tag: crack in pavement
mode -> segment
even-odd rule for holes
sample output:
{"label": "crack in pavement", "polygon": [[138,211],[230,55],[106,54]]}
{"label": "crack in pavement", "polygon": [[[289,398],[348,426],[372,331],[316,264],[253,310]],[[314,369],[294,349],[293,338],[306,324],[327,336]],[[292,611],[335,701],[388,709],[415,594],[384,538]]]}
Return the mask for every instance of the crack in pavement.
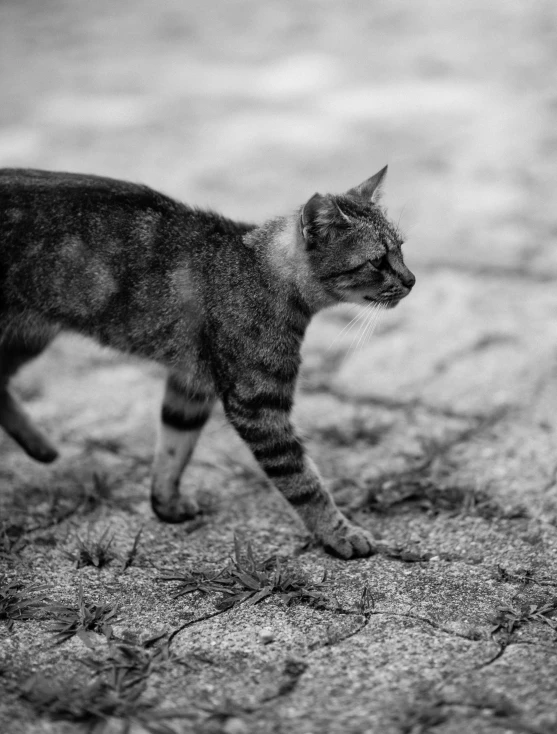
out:
{"label": "crack in pavement", "polygon": [[173,630],[169,635],[166,643],[170,648],[170,646],[177,635],[182,631],[187,628],[225,613],[231,609],[222,609],[215,611],[194,619],[186,621],[186,622]]}
{"label": "crack in pavement", "polygon": [[[498,651],[486,661],[474,667],[463,670],[456,670],[444,677],[434,688],[429,690],[429,701],[410,712],[410,720],[403,726],[403,730],[412,734],[424,734],[447,720],[449,716],[440,711],[444,707],[466,707],[485,712],[489,712],[499,719],[491,721],[494,725],[505,727],[505,729],[526,734],[554,734],[554,729],[534,726],[523,719],[531,715],[527,712],[521,711],[506,699],[491,704],[489,699],[479,702],[459,700],[447,700],[443,693],[449,683],[462,676],[476,673],[490,666],[502,658],[506,650],[513,644],[530,644],[547,650],[547,646],[519,641],[512,641],[505,644],[498,644]],[[551,650],[557,654],[557,647]],[[490,695],[488,690],[486,696]]]}
{"label": "crack in pavement", "polygon": [[302,387],[301,392],[308,394],[325,393],[345,403],[353,404],[359,407],[365,406],[382,407],[391,410],[400,410],[408,412],[417,408],[421,408],[434,417],[443,417],[470,421],[471,420],[481,420],[486,418],[486,414],[482,413],[464,413],[447,408],[441,408],[430,405],[418,398],[414,398],[409,400],[399,400],[382,396],[359,396],[348,393],[332,386],[326,386],[320,385],[313,387],[308,385],[307,387]]}
{"label": "crack in pavement", "polygon": [[[471,642],[486,642],[491,641],[498,646],[497,654],[480,666],[485,667],[493,663],[502,656],[506,648],[513,645],[526,645],[550,651],[557,654],[557,646],[552,646],[528,640],[511,640],[504,643],[498,642],[492,637],[488,638],[465,634],[443,626],[426,617],[409,613],[386,610],[374,610],[366,612],[360,612],[356,610],[349,610],[342,608],[328,610],[339,614],[351,616],[364,616],[369,617],[382,615],[409,619],[426,624],[434,629],[447,635],[467,640]],[[357,631],[348,635],[350,637],[357,633]],[[367,625],[362,625],[361,629],[365,628]],[[338,640],[339,643],[344,640]]]}
{"label": "crack in pavement", "polygon": [[[367,494],[359,502],[343,509],[348,516],[371,505],[373,510],[373,500],[376,499],[375,492],[382,489],[387,481],[398,485],[406,479],[418,480],[426,478],[434,462],[439,459],[445,458],[447,454],[459,445],[477,438],[485,431],[489,430],[506,417],[508,409],[502,408],[495,411],[490,415],[484,416],[473,424],[459,431],[451,438],[445,441],[423,441],[424,451],[422,458],[415,460],[412,465],[399,471],[389,472],[384,472],[374,478],[367,481],[366,486],[361,485],[360,489],[367,490]],[[390,503],[386,502],[387,507],[409,498],[403,497]]]}
{"label": "crack in pavement", "polygon": [[493,640],[496,645],[498,645],[498,649],[496,653],[492,657],[475,668],[467,672],[477,671],[481,670],[490,666],[500,659],[504,654],[507,648],[513,643],[507,643],[503,644]]}
{"label": "crack in pavement", "polygon": [[359,629],[351,631],[348,635],[333,641],[327,641],[321,645],[316,644],[310,651],[324,647],[338,644],[349,638],[354,636],[367,627],[371,618],[375,616],[387,616],[404,619],[409,619],[426,624],[432,628],[447,635],[467,640],[471,642],[477,642],[488,641],[484,638],[479,638],[449,629],[433,621],[426,617],[409,613],[386,610],[375,610],[363,611],[347,609],[340,607],[332,608],[325,610],[341,615],[361,617],[365,617],[365,623],[361,625]]}

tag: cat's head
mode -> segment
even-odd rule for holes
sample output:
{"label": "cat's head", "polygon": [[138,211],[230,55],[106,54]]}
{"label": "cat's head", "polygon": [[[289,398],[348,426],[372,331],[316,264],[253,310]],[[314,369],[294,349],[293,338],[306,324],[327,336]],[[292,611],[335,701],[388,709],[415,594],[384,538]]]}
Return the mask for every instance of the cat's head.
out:
{"label": "cat's head", "polygon": [[317,193],[302,207],[300,223],[303,238],[313,274],[329,298],[338,302],[351,302],[361,304],[373,302],[393,307],[409,293],[415,282],[415,277],[404,264],[401,248],[403,242],[396,226],[388,220],[378,202],[387,171],[387,166],[363,183],[341,195],[321,195]]}

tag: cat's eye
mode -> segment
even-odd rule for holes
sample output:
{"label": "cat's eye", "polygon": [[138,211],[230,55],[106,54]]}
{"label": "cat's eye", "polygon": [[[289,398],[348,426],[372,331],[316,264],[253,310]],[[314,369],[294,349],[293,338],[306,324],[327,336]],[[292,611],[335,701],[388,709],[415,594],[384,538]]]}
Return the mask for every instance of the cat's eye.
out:
{"label": "cat's eye", "polygon": [[383,255],[377,258],[371,259],[368,261],[374,268],[379,269],[385,264],[386,260],[386,255]]}

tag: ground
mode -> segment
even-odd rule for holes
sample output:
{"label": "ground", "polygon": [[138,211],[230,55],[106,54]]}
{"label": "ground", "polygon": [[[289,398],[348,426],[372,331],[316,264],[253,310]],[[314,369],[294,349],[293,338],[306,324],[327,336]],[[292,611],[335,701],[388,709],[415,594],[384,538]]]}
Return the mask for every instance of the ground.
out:
{"label": "ground", "polygon": [[[155,520],[148,505],[149,471],[162,388],[162,370],[66,336],[19,375],[16,386],[29,411],[62,450],[55,466],[33,464],[7,437],[0,438],[0,558],[4,587],[0,607],[0,729],[11,734],[74,733],[94,724],[108,732],[131,731],[334,734],[556,732],[557,508],[557,10],[551,1],[444,1],[241,2],[49,2],[6,0],[0,5],[0,165],[84,171],[141,181],[186,201],[250,221],[292,211],[315,192],[347,190],[389,163],[385,203],[406,234],[405,257],[418,279],[412,296],[383,318],[373,337],[345,327],[356,312],[334,310],[315,318],[306,342],[295,417],[342,510],[382,541],[378,555],[345,563],[314,547],[218,410],[207,429],[185,483],[197,488],[204,511],[200,519],[174,527]],[[27,606],[29,619],[17,619],[28,584],[42,584],[47,607]],[[111,543],[105,565],[93,545]],[[253,593],[266,589],[271,594],[255,605]],[[236,539],[240,570],[230,563]]]}

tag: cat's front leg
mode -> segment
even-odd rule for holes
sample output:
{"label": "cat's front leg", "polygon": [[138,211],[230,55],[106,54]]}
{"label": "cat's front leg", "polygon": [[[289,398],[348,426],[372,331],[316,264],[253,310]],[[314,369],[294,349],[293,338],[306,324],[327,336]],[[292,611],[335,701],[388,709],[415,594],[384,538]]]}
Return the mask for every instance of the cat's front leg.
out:
{"label": "cat's front leg", "polygon": [[312,460],[305,456],[303,470],[289,475],[277,476],[272,469],[267,469],[266,473],[302,518],[306,526],[324,546],[327,551],[346,559],[369,556],[375,552],[375,542],[368,532],[352,523],[340,512],[328,490],[326,489]]}
{"label": "cat's front leg", "polygon": [[214,395],[209,387],[194,387],[187,379],[171,373],[167,380],[161,413],[161,420],[155,454],[151,492],[151,504],[156,515],[165,522],[178,523],[190,519],[196,515],[199,510],[196,500],[192,495],[180,495],[180,479],[190,459],[202,429],[209,417],[214,403]]}
{"label": "cat's front leg", "polygon": [[324,485],[314,464],[306,455],[302,442],[297,436],[289,417],[288,399],[266,391],[244,392],[240,389],[224,399],[224,407],[230,421],[249,446],[267,475],[297,512],[307,527],[325,547],[328,551],[345,559],[369,556],[375,552],[374,539],[366,531],[350,522],[337,508],[331,495]]}

